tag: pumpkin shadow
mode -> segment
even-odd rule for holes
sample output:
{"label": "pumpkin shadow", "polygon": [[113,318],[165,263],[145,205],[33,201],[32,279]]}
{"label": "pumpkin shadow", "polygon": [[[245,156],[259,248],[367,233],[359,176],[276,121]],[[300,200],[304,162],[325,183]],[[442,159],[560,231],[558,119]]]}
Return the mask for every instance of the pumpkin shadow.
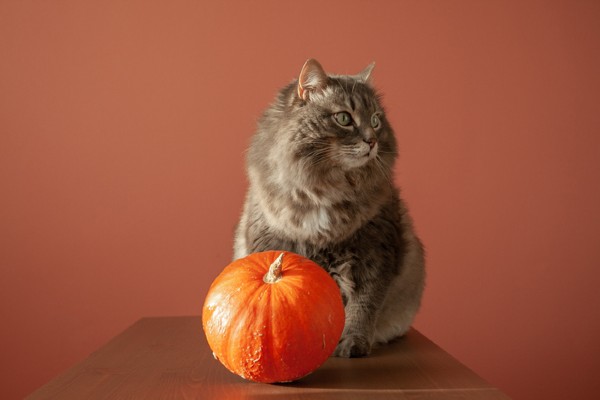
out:
{"label": "pumpkin shadow", "polygon": [[300,380],[288,383],[280,383],[275,385],[290,388],[342,390],[382,390],[414,388],[426,385],[425,378],[410,355],[411,352],[404,337],[393,340],[388,344],[375,348],[369,356],[360,358],[345,358],[331,357],[320,367],[312,373]]}

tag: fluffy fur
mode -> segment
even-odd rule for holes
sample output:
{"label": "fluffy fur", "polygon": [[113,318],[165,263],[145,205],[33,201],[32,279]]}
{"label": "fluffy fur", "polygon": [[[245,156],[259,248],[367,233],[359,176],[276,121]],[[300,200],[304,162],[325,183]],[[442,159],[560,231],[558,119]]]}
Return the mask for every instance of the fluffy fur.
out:
{"label": "fluffy fur", "polygon": [[302,69],[299,78],[282,89],[275,101],[262,116],[248,152],[247,169],[249,184],[243,212],[235,236],[234,259],[264,250],[285,250],[302,254],[324,267],[338,283],[345,303],[346,325],[335,354],[344,357],[366,356],[375,343],[384,343],[403,334],[408,330],[419,307],[425,280],[423,247],[413,230],[411,218],[392,181],[392,168],[397,155],[397,144],[378,95],[369,81],[373,64],[356,76],[327,75],[318,62],[309,59]]}

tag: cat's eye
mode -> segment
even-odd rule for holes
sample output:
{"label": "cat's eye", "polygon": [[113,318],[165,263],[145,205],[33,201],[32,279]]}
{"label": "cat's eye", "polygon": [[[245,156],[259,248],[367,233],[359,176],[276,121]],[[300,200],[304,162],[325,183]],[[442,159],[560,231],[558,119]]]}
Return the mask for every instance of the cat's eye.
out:
{"label": "cat's eye", "polygon": [[371,118],[371,126],[376,129],[377,127],[378,129],[381,123],[380,119],[378,115],[379,114],[373,114]]}
{"label": "cat's eye", "polygon": [[351,115],[347,112],[339,112],[333,115],[337,123],[342,126],[347,126],[351,124],[352,123],[352,119]]}

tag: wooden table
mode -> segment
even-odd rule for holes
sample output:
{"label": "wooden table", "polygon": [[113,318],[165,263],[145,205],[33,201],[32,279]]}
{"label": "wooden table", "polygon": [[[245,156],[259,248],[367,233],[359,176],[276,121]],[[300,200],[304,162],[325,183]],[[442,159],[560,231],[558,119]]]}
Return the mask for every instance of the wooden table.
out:
{"label": "wooden table", "polygon": [[203,334],[200,317],[164,317],[160,318],[143,318],[84,360],[31,394],[28,399],[203,399],[211,400],[272,399],[341,399],[345,400],[364,399],[374,400],[385,399],[509,399],[506,395],[493,387],[414,329],[404,337],[375,351],[368,358],[352,359],[330,358],[312,374],[293,383],[279,384],[259,384],[246,381],[228,371],[214,359]]}

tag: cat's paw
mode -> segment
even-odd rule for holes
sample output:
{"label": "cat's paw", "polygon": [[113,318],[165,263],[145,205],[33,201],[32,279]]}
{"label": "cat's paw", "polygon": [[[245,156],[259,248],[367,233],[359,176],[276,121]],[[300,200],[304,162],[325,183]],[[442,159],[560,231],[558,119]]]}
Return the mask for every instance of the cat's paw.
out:
{"label": "cat's paw", "polygon": [[354,357],[363,357],[369,355],[371,348],[371,344],[368,339],[363,336],[355,335],[357,336],[343,336],[336,348],[333,355],[337,357],[343,357],[347,358]]}

